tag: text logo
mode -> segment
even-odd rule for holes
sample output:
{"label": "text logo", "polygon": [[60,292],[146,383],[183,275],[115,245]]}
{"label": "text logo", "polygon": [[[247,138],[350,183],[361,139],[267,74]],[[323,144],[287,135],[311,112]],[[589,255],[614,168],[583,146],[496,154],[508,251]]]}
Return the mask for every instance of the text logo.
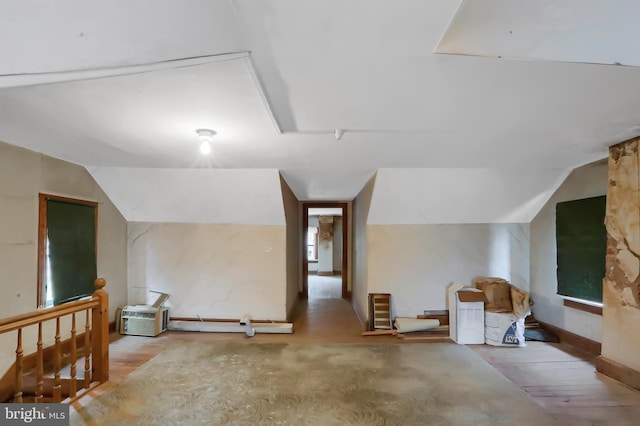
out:
{"label": "text logo", "polygon": [[27,403],[23,404],[12,404],[0,404],[0,423],[3,425],[23,425],[27,424],[34,425],[50,425],[54,426],[59,425],[69,425],[69,406],[66,404],[51,404],[35,403],[31,404]]}

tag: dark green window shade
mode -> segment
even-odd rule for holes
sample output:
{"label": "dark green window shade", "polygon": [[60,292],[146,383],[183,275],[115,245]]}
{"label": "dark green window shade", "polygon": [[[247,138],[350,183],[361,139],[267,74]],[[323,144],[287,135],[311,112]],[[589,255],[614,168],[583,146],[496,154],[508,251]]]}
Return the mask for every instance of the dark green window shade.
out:
{"label": "dark green window shade", "polygon": [[54,306],[92,294],[94,290],[94,282],[97,277],[96,264],[96,207],[94,206],[49,199],[47,203],[47,232],[50,270],[51,274],[49,284],[52,288]]}
{"label": "dark green window shade", "polygon": [[596,302],[602,302],[602,281],[605,275],[605,262],[607,233],[604,223],[606,204],[606,196],[601,196],[586,199],[557,203],[556,208],[557,273],[558,287],[558,294]]}

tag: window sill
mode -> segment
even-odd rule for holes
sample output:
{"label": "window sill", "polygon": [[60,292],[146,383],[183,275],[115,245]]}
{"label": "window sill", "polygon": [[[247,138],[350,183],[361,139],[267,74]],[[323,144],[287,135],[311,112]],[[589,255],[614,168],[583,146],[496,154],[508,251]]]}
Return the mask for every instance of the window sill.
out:
{"label": "window sill", "polygon": [[590,304],[571,299],[564,298],[563,305],[574,309],[583,311],[602,316],[602,312],[603,308],[595,304]]}

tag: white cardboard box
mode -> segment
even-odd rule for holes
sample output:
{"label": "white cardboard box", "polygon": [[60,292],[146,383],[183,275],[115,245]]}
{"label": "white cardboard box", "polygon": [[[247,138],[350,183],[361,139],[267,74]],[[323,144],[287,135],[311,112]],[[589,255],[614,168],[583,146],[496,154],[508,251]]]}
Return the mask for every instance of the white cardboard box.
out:
{"label": "white cardboard box", "polygon": [[480,290],[454,283],[449,286],[448,292],[449,308],[449,318],[450,338],[459,344],[485,344],[485,339],[484,335],[485,329],[484,318],[484,293]]}

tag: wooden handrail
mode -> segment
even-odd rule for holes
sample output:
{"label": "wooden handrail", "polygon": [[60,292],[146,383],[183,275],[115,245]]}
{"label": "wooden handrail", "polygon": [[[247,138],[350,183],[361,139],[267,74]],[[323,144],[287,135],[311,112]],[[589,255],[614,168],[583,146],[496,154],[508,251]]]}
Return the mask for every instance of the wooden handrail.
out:
{"label": "wooden handrail", "polygon": [[43,322],[57,317],[61,317],[72,313],[94,308],[98,305],[99,299],[94,296],[89,299],[75,301],[49,308],[42,309],[8,318],[0,319],[0,334],[12,331]]}
{"label": "wooden handrail", "polygon": [[[60,402],[64,394],[69,396],[64,402],[71,402],[98,384],[109,381],[109,334],[108,311],[108,294],[104,289],[106,281],[100,278],[95,280],[96,292],[89,298],[76,301],[7,318],[0,319],[0,334],[17,330],[16,362],[13,368],[15,372],[12,390],[13,402],[24,402],[23,383],[23,358],[23,328],[37,325],[36,359],[35,366],[36,370],[34,394],[35,402],[51,401]],[[84,376],[81,386],[85,391],[78,395],[76,372],[77,355],[76,350],[76,313],[85,312],[84,359],[85,357]],[[43,324],[50,320],[55,320],[55,330],[53,354],[53,388],[49,378],[44,378],[43,339]],[[71,363],[70,378],[61,378],[62,360],[62,342],[60,318],[71,315],[71,336],[70,349]],[[0,393],[4,393],[10,388],[6,385]]]}

